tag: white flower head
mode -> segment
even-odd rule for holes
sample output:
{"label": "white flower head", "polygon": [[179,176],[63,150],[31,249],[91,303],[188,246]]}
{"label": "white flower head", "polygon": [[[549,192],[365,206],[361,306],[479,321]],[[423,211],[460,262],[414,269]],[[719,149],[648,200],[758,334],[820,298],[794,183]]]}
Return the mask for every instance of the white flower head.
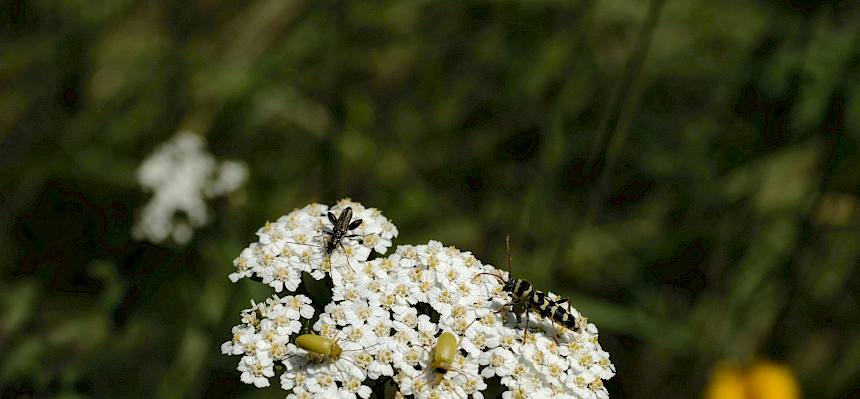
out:
{"label": "white flower head", "polygon": [[[270,363],[282,363],[286,370],[280,377],[280,386],[289,392],[288,398],[368,398],[378,380],[391,378],[398,386],[400,398],[407,394],[417,398],[482,398],[487,385],[485,379],[494,378],[507,388],[502,397],[609,398],[603,381],[614,376],[615,369],[598,342],[597,328],[566,301],[549,291],[515,299],[510,275],[478,260],[473,254],[432,240],[424,245],[400,245],[388,256],[371,259],[373,253],[384,254],[398,231],[379,211],[345,199],[330,207],[314,203],[269,222],[257,231],[258,241],[246,247],[235,261],[231,281],[254,276],[277,292],[298,290],[304,272],[317,279],[326,278],[331,288],[331,303],[315,307],[323,310],[313,325],[314,333],[295,336],[304,328],[300,319],[311,319],[315,312],[310,299],[302,295],[273,297],[242,312],[242,324],[233,328],[233,339],[222,344],[222,353],[243,356],[240,364],[243,381],[261,386],[271,377]],[[336,233],[333,225],[350,227]]]}
{"label": "white flower head", "polygon": [[272,359],[265,353],[258,353],[255,355],[248,355],[243,357],[238,365],[237,370],[242,372],[241,377],[242,382],[248,384],[252,384],[259,388],[270,386],[269,378],[274,376],[273,363]]}
{"label": "white flower head", "polygon": [[[340,395],[354,395],[365,398],[370,394],[370,388],[365,385],[366,380],[392,375],[393,371],[390,365],[393,353],[386,345],[387,335],[379,336],[374,324],[365,323],[362,319],[351,318],[355,323],[350,322],[342,327],[335,323],[332,315],[327,312],[320,315],[313,328],[319,333],[300,336],[296,345],[290,344],[286,347],[290,355],[282,361],[291,376],[282,377],[282,386],[301,386],[307,391],[315,394],[336,392]],[[327,306],[327,310],[338,311],[354,315],[362,312],[363,306],[347,302],[336,304],[332,303]],[[388,319],[386,314],[376,314],[376,323],[383,323]],[[285,381],[286,377],[294,380]]]}
{"label": "white flower head", "polygon": [[[273,222],[268,222],[256,232],[258,241],[248,246],[233,263],[237,270],[229,276],[232,282],[243,278],[256,276],[279,292],[283,290],[294,292],[301,282],[302,273],[306,273],[318,280],[330,275],[338,287],[366,287],[375,280],[374,269],[367,269],[367,260],[373,252],[384,253],[391,245],[391,241],[398,233],[396,227],[375,208],[367,208],[359,203],[344,198],[331,207],[319,204],[313,204],[295,210]],[[364,291],[337,292],[338,297],[334,300],[353,300],[366,297],[369,293]],[[344,229],[339,231],[334,224],[341,220],[346,221]],[[377,293],[381,295],[381,289],[375,289]]]}
{"label": "white flower head", "polygon": [[[417,398],[453,397],[458,398],[465,398],[469,397],[482,398],[481,391],[487,387],[483,377],[478,372],[479,364],[478,359],[464,356],[460,349],[455,335],[448,331],[437,335],[437,326],[422,315],[417,326],[418,338],[412,341],[395,358],[395,365],[398,369],[398,375],[396,379],[403,394],[412,395]],[[441,338],[444,334],[448,334],[448,340],[443,342]]]}
{"label": "white flower head", "polygon": [[223,343],[221,347],[222,353],[230,355],[244,355],[240,361],[238,368],[242,373],[242,381],[260,387],[269,385],[268,378],[274,376],[273,365],[274,360],[282,360],[288,356],[288,344],[292,335],[300,331],[302,325],[299,318],[311,318],[314,312],[310,304],[312,300],[303,295],[280,297],[274,295],[263,302],[257,303],[251,300],[251,307],[242,311],[241,316],[242,324],[232,327],[233,336],[231,340]]}
{"label": "white flower head", "polygon": [[[576,328],[568,329],[559,322],[543,317],[534,305],[521,303],[516,308],[511,294],[504,291],[503,281],[508,281],[509,275],[477,260],[472,254],[432,241],[426,245],[400,246],[386,259],[397,260],[385,292],[399,292],[408,289],[408,294],[397,296],[391,301],[396,335],[405,337],[397,348],[404,354],[395,356],[395,366],[400,367],[403,393],[418,395],[429,381],[427,376],[417,378],[415,372],[422,370],[415,363],[416,352],[409,349],[420,345],[425,353],[433,353],[427,342],[437,331],[428,329],[422,315],[415,312],[415,307],[425,304],[438,314],[438,329],[451,331],[459,337],[459,348],[463,358],[470,360],[463,367],[464,371],[474,370],[474,374],[483,377],[500,376],[514,398],[522,388],[531,395],[541,391],[549,397],[592,397],[606,391],[600,380],[614,376],[614,367],[597,343],[597,329],[567,302],[559,312],[567,313],[569,320],[575,320]],[[581,386],[589,392],[586,396],[575,384],[566,383],[578,377],[585,382]],[[547,298],[555,303],[563,300],[549,291]],[[524,340],[525,334],[526,309],[529,322],[528,340]],[[464,397],[457,388],[447,394],[453,397]],[[522,312],[519,318],[511,312],[515,308]],[[483,380],[474,379],[475,386],[482,386]],[[459,380],[457,387],[470,386]]]}
{"label": "white flower head", "polygon": [[186,244],[193,237],[193,230],[208,223],[209,216],[206,204],[207,199],[226,195],[240,187],[246,179],[248,174],[247,169],[243,164],[233,161],[218,162],[207,150],[205,140],[195,133],[183,131],[161,145],[147,158],[143,161],[137,171],[137,179],[146,191],[151,191],[153,195],[149,202],[141,209],[139,217],[132,229],[132,233],[135,238],[157,243],[171,240],[179,244]]}

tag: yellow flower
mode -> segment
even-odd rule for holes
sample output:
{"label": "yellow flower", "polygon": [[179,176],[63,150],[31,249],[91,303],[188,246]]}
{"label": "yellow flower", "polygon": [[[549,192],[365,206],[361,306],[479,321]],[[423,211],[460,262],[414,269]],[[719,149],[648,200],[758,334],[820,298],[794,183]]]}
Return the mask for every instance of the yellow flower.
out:
{"label": "yellow flower", "polygon": [[714,369],[705,399],[800,399],[799,389],[792,373],[787,367],[767,361],[758,361],[748,368],[742,369],[727,365],[720,365]]}
{"label": "yellow flower", "polygon": [[705,396],[706,399],[746,399],[745,384],[744,377],[738,369],[734,367],[725,365],[720,365],[713,372],[708,390]]}
{"label": "yellow flower", "polygon": [[747,373],[747,385],[750,394],[749,398],[762,399],[798,399],[800,396],[798,387],[791,370],[784,366],[768,362],[759,362],[752,367]]}

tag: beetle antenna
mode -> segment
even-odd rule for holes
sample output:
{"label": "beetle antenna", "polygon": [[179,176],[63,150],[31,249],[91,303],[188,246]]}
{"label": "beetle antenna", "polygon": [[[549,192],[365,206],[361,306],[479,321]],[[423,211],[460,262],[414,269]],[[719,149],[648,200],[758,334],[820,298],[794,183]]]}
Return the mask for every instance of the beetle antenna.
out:
{"label": "beetle antenna", "polygon": [[477,379],[477,375],[464,371],[464,370],[452,368],[448,371],[452,371],[459,374],[469,380]]}
{"label": "beetle antenna", "polygon": [[479,317],[477,317],[468,324],[463,330],[462,337],[460,337],[458,344],[458,349],[461,342],[462,344],[463,338],[464,340],[468,331],[475,322],[481,322],[486,315]]}
{"label": "beetle antenna", "polygon": [[512,263],[511,259],[510,238],[510,233],[506,233],[506,239],[507,259],[509,275],[510,276],[512,272],[511,263]]}
{"label": "beetle antenna", "polygon": [[315,244],[303,243],[291,241],[284,240],[283,242],[288,244],[299,245],[315,247],[319,248],[320,246]]}
{"label": "beetle antenna", "polygon": [[368,351],[366,350],[369,349],[381,344],[383,344],[381,342],[377,342],[377,343],[367,346],[368,347],[361,346],[361,348],[351,349],[342,349],[342,352],[364,351]]}
{"label": "beetle antenna", "polygon": [[[345,373],[341,366],[335,362],[334,365],[334,367],[340,375],[342,381],[347,381],[349,380],[345,377],[350,373]],[[353,364],[355,365],[354,361]],[[344,360],[349,360],[347,359],[346,359]],[[357,364],[356,367],[358,367]]]}
{"label": "beetle antenna", "polygon": [[[340,247],[342,251],[348,267],[350,271],[354,272],[355,271],[352,267],[349,260],[349,255],[347,254],[346,247],[344,246],[342,241],[341,240],[338,244]],[[354,247],[349,247],[352,248]]]}
{"label": "beetle antenna", "polygon": [[504,278],[494,273],[484,272],[477,274],[473,279],[473,281],[479,277],[477,276],[484,275],[488,275],[492,276],[496,278],[503,284],[505,283]]}

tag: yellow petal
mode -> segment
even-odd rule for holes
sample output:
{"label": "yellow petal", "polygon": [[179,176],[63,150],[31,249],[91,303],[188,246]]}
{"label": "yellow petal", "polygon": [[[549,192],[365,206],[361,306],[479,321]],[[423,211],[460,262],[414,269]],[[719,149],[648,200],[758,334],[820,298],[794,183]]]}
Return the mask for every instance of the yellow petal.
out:
{"label": "yellow petal", "polygon": [[740,371],[731,366],[721,365],[716,368],[712,374],[709,386],[704,399],[746,399],[745,392],[744,379]]}
{"label": "yellow petal", "polygon": [[799,399],[799,389],[796,381],[790,369],[786,367],[770,362],[758,362],[751,367],[747,374],[747,385],[749,392],[751,398],[760,399]]}

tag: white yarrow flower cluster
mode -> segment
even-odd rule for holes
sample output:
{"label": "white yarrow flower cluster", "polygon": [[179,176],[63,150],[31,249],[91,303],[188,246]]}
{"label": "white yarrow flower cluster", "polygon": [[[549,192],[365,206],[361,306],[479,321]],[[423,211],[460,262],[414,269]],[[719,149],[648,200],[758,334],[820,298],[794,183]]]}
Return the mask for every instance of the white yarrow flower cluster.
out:
{"label": "white yarrow flower cluster", "polygon": [[388,329],[378,329],[379,323],[386,326],[387,314],[373,318],[363,319],[354,315],[331,314],[347,310],[353,310],[361,304],[342,302],[337,304],[331,302],[315,324],[314,329],[320,337],[331,339],[338,347],[341,353],[335,357],[307,351],[291,344],[288,349],[293,355],[283,362],[287,370],[281,377],[281,387],[286,390],[293,390],[293,395],[287,397],[299,397],[296,392],[306,392],[321,397],[354,398],[359,397],[366,399],[371,395],[371,389],[365,384],[368,379],[374,380],[384,375],[392,376],[392,369],[389,364],[391,355],[382,340],[387,338]]}
{"label": "white yarrow flower cluster", "polygon": [[[283,290],[295,291],[301,280],[302,273],[307,273],[317,280],[361,267],[373,251],[383,255],[392,244],[392,240],[398,233],[396,227],[375,208],[368,208],[344,198],[331,208],[320,204],[312,204],[281,217],[274,222],[268,222],[257,231],[258,241],[246,248],[234,261],[237,271],[228,277],[234,282],[246,277],[256,277],[279,292]],[[352,209],[352,220],[362,220],[361,224],[338,243],[330,254],[326,249],[332,226],[327,213],[338,216],[347,208]]]}
{"label": "white yarrow flower cluster", "polygon": [[[370,259],[371,252],[384,253],[397,233],[396,227],[376,210],[345,199],[331,208],[316,203],[295,211],[258,230],[259,241],[246,248],[234,263],[238,270],[229,279],[254,277],[278,290],[297,291],[304,272],[316,279],[331,278],[331,303],[316,308],[323,310],[315,321],[310,339],[330,349],[300,348],[294,337],[299,317],[310,318],[309,312],[293,314],[279,325],[284,330],[271,330],[273,309],[243,311],[243,324],[234,327],[234,338],[222,346],[223,353],[244,355],[237,368],[244,382],[263,387],[273,375],[272,363],[282,365],[285,371],[279,376],[281,388],[289,391],[288,398],[368,398],[381,379],[390,379],[398,386],[400,394],[420,398],[481,398],[490,378],[497,378],[507,389],[503,398],[609,398],[602,381],[613,377],[615,369],[598,343],[597,328],[571,307],[568,313],[577,320],[576,332],[549,321],[531,309],[528,336],[524,337],[525,318],[518,319],[507,305],[511,299],[498,278],[507,279],[507,274],[479,261],[473,254],[432,241],[425,245],[401,245],[389,256]],[[351,207],[355,218],[364,222],[329,255],[323,251],[331,226],[327,211],[337,216],[347,207]],[[457,337],[454,353],[441,360],[435,357],[453,344],[439,341],[444,332]],[[551,293],[547,294],[552,300],[560,299]]]}
{"label": "white yarrow flower cluster", "polygon": [[218,162],[206,149],[206,144],[203,138],[188,131],[179,133],[167,142],[159,146],[140,166],[137,171],[138,180],[145,190],[153,192],[152,199],[141,209],[139,217],[131,232],[135,238],[147,240],[154,243],[160,243],[169,239],[180,244],[186,244],[193,237],[193,230],[208,223],[209,217],[205,200],[226,195],[240,187],[247,178],[247,169],[243,164],[233,161]]}
{"label": "white yarrow flower cluster", "polygon": [[221,349],[222,353],[230,355],[243,355],[237,368],[241,373],[241,381],[260,387],[270,386],[269,378],[274,376],[274,362],[286,359],[289,353],[290,337],[302,328],[301,318],[310,319],[315,314],[309,298],[303,295],[280,297],[274,295],[261,303],[251,302],[251,308],[243,310],[241,316],[242,324],[232,327],[233,339],[222,344]]}
{"label": "white yarrow flower cluster", "polygon": [[[499,308],[510,300],[504,292],[498,279],[480,273],[490,273],[506,278],[506,274],[488,265],[481,264],[472,254],[432,241],[426,245],[412,246],[400,246],[389,259],[398,261],[399,265],[393,267],[395,278],[389,280],[391,285],[409,288],[410,297],[398,298],[399,301],[425,303],[439,314],[439,329],[453,331],[460,339],[459,346],[469,367],[445,373],[445,378],[459,379],[454,384],[437,383],[435,389],[452,388],[458,392],[447,391],[440,397],[481,397],[479,390],[486,386],[482,378],[501,377],[501,382],[510,389],[504,397],[609,398],[602,381],[614,376],[614,367],[598,343],[597,329],[571,307],[569,312],[583,327],[580,332],[572,331],[539,316],[535,310],[531,310],[528,339],[524,340],[525,318],[518,325],[515,315]],[[425,398],[417,389],[401,386],[401,391]],[[405,378],[407,384],[415,384],[414,378]],[[561,299],[549,293],[550,298]]]}

